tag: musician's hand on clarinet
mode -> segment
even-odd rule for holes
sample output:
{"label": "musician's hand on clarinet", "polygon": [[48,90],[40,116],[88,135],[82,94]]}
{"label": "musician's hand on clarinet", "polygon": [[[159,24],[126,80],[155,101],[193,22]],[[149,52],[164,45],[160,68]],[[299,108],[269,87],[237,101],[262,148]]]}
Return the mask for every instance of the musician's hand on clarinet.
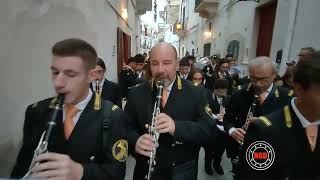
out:
{"label": "musician's hand on clarinet", "polygon": [[83,174],[83,169],[82,165],[74,161],[67,155],[55,153],[44,153],[35,158],[37,162],[45,162],[43,163],[38,164],[32,168],[32,174],[31,178],[47,179],[51,179],[72,180],[79,180],[82,178]]}
{"label": "musician's hand on clarinet", "polygon": [[237,142],[242,143],[244,140],[244,136],[246,132],[241,128],[236,128],[231,134],[231,135]]}
{"label": "musician's hand on clarinet", "polygon": [[141,154],[141,155],[149,157],[152,150],[155,146],[154,141],[153,143],[153,139],[151,135],[146,133],[139,137],[139,138],[136,143],[135,147],[135,151],[139,154]]}
{"label": "musician's hand on clarinet", "polygon": [[223,106],[221,109],[220,107],[219,114],[223,114],[223,116],[226,112],[225,108]]}
{"label": "musician's hand on clarinet", "polygon": [[217,114],[217,120],[221,121],[222,122],[223,122],[224,114]]}
{"label": "musician's hand on clarinet", "polygon": [[156,116],[156,127],[160,134],[163,133],[171,133],[169,134],[174,135],[175,129],[175,123],[173,119],[171,117],[164,113],[161,113]]}

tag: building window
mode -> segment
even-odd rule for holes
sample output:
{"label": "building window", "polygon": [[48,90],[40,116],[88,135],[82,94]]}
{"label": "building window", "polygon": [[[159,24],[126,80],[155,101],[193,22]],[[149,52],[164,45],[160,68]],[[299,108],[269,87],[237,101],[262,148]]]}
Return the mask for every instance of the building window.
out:
{"label": "building window", "polygon": [[238,60],[239,50],[239,48],[240,42],[236,40],[231,40],[233,41],[229,42],[227,52],[229,53],[227,54],[232,54],[235,60]]}
{"label": "building window", "polygon": [[184,51],[185,51],[183,46],[182,49],[182,56],[184,56]]}
{"label": "building window", "polygon": [[204,44],[204,55],[205,57],[209,57],[210,55],[211,47],[211,43],[206,43],[208,44]]}

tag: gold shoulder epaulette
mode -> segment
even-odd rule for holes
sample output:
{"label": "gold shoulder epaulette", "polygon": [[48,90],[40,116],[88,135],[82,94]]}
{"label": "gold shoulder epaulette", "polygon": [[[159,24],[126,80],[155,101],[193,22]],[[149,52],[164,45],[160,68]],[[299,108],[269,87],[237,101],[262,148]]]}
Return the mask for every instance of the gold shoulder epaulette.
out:
{"label": "gold shoulder epaulette", "polygon": [[292,119],[291,114],[289,108],[289,107],[287,104],[285,107],[284,105],[284,110],[285,122],[287,127],[290,128],[292,127]]}
{"label": "gold shoulder epaulette", "polygon": [[275,91],[275,97],[279,98],[279,92],[277,88]]}
{"label": "gold shoulder epaulette", "polygon": [[113,112],[117,110],[118,109],[120,108],[116,105],[114,105],[113,104],[112,109]]}
{"label": "gold shoulder epaulette", "polygon": [[270,120],[264,116],[260,116],[259,119],[262,123],[263,123],[268,127],[270,127],[272,124]]}
{"label": "gold shoulder epaulette", "polygon": [[49,108],[55,108],[55,105],[57,101],[57,97],[54,97],[51,101],[49,105]]}
{"label": "gold shoulder epaulette", "polygon": [[33,108],[37,107],[38,103],[39,102],[36,102],[32,104],[31,108]]}
{"label": "gold shoulder epaulette", "polygon": [[177,76],[177,85],[179,90],[182,90],[182,84],[180,76]]}
{"label": "gold shoulder epaulette", "polygon": [[293,96],[294,92],[293,90],[290,90],[288,94],[288,96]]}

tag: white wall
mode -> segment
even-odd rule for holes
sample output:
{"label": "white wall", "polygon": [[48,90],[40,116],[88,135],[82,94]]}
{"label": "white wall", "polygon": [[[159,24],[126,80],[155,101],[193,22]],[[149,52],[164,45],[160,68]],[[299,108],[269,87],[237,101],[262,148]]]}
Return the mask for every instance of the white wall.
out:
{"label": "white wall", "polygon": [[[121,22],[113,10],[108,6],[104,0],[88,1],[84,0],[3,0],[0,3],[0,20],[1,24],[0,33],[0,41],[1,39],[0,52],[1,56],[0,63],[0,80],[1,84],[0,93],[0,102],[2,102],[0,112],[2,125],[0,127],[0,177],[6,177],[9,173],[15,160],[21,137],[25,109],[27,105],[45,98],[54,95],[52,88],[50,70],[51,48],[54,43],[62,39],[75,37],[84,39],[96,47],[99,55],[107,61],[107,66],[108,70],[107,77],[114,81],[116,77],[116,58],[117,54],[112,54],[113,48],[117,42],[117,28]],[[134,27],[131,29],[122,24],[121,28],[126,32],[133,36],[135,27],[135,16],[131,2],[132,1],[122,0],[115,3],[120,7],[129,6],[129,24]]]}
{"label": "white wall", "polygon": [[[254,30],[253,23],[255,15],[255,8],[258,4],[254,2],[238,2],[233,5],[224,7],[231,2],[228,0],[224,0],[220,1],[218,8],[218,15],[213,19],[208,19],[210,20],[200,18],[197,13],[194,13],[194,6],[194,1],[189,0],[189,5],[192,6],[188,8],[189,19],[188,21],[190,25],[188,28],[192,28],[192,27],[197,26],[197,38],[196,42],[199,49],[197,56],[202,57],[203,55],[203,44],[211,42],[211,55],[219,53],[221,56],[225,56],[227,52],[227,46],[230,41],[235,39],[240,41],[240,45],[239,60],[241,62],[253,56],[251,51],[255,53],[253,30]],[[190,47],[189,42],[187,39],[194,38],[194,34],[192,29],[184,39],[183,44],[189,50]],[[205,37],[204,32],[208,30],[208,25],[211,21],[212,25],[212,33],[211,37]],[[190,5],[192,1],[193,5]],[[248,54],[245,52],[248,51]]]}
{"label": "white wall", "polygon": [[[287,60],[298,60],[297,56],[300,48],[304,47],[311,46],[317,49],[320,49],[320,38],[318,34],[320,31],[320,24],[317,18],[319,17],[320,13],[318,9],[320,6],[320,1],[316,0],[311,0],[307,1],[301,0],[297,0],[298,2],[297,8],[295,13],[295,8],[294,1],[284,0],[279,0],[277,10],[274,33],[272,43],[271,56],[274,60],[276,56],[276,51],[280,49],[284,49],[284,53],[288,51],[288,56],[283,55],[283,57],[280,68],[279,74],[283,74],[286,68],[286,64],[285,64]],[[290,23],[288,23],[291,19],[295,19],[292,29],[288,28]],[[291,38],[291,42],[287,48],[285,42],[289,42],[289,38]],[[292,31],[292,37],[288,34]]]}
{"label": "white wall", "polygon": [[299,2],[297,12],[296,22],[291,46],[290,51],[290,56],[289,54],[290,59],[296,59],[298,54],[299,49],[303,47],[310,46],[315,47],[313,48],[319,49],[320,47],[320,38],[319,34],[320,30],[320,25],[319,21],[320,13],[319,9],[320,5],[320,1],[316,0],[309,0],[307,1],[303,0],[299,0]]}
{"label": "white wall", "polygon": [[[270,2],[270,0],[260,0],[259,4],[253,1],[246,1],[238,2],[233,5],[225,6],[231,2],[228,0],[223,0],[219,1],[218,14],[214,19],[197,19],[195,14],[193,13],[194,1],[188,0],[188,12],[190,24],[199,24],[198,29],[198,39],[199,55],[203,56],[203,45],[206,43],[211,42],[211,54],[219,53],[220,55],[225,56],[227,52],[227,47],[229,42],[234,39],[240,41],[239,62],[244,68],[248,61],[256,56],[256,51],[260,20],[259,13],[256,8]],[[300,48],[308,46],[312,46],[318,50],[320,47],[320,38],[318,34],[320,31],[320,24],[318,20],[320,13],[318,9],[320,6],[320,0],[278,0],[276,14],[270,57],[275,60],[276,54],[278,50],[283,49],[285,54],[286,51],[289,55],[282,60],[279,74],[283,74],[286,67],[285,62],[292,59],[297,60],[297,55]],[[211,38],[206,38],[203,34],[207,27],[211,21],[213,30]],[[183,38],[182,45],[188,49],[189,40],[193,34],[188,32],[188,36]],[[292,18],[295,18],[294,25],[292,29],[289,28],[289,23]],[[296,14],[294,13],[295,9],[294,1],[298,1],[298,6]],[[291,43],[285,44],[290,41],[287,39],[291,37]],[[290,36],[291,30],[294,35]]]}
{"label": "white wall", "polygon": [[275,60],[277,51],[283,49],[285,46],[286,38],[288,34],[288,25],[289,17],[290,5],[288,0],[279,0],[277,4],[277,8],[275,20],[274,30],[273,34],[272,43],[271,49],[270,56],[273,60]]}
{"label": "white wall", "polygon": [[250,54],[250,51],[255,51],[253,41],[252,43],[253,24],[255,12],[255,8],[258,3],[252,2],[239,2],[233,5],[223,9],[221,8],[229,1],[223,1],[219,6],[220,11],[217,17],[212,21],[214,22],[213,27],[216,40],[216,46],[218,51],[221,52],[221,55],[224,56],[227,54],[227,50],[228,44],[231,40],[238,40],[240,43],[239,58],[238,56],[239,63],[243,62],[246,58],[251,58],[249,53],[248,56],[245,52],[247,47]]}

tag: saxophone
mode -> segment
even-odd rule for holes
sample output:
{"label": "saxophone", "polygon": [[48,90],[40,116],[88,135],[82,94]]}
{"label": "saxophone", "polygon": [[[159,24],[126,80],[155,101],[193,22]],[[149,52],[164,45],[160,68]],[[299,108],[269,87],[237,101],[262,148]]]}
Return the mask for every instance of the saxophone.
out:
{"label": "saxophone", "polygon": [[98,78],[96,81],[95,93],[95,97],[94,108],[96,110],[100,110],[101,108],[101,97],[100,86],[100,82]]}
{"label": "saxophone", "polygon": [[155,117],[160,113],[160,110],[162,95],[164,84],[164,82],[162,81],[158,81],[157,83],[157,87],[156,102],[155,102],[153,111],[151,125],[146,124],[146,128],[148,129],[148,133],[152,136],[155,146],[152,150],[150,154],[149,161],[148,160],[149,167],[148,172],[145,178],[146,180],[150,180],[151,178],[152,173],[154,169],[154,164],[155,166],[156,162],[155,160],[157,147],[159,146],[158,142],[159,136],[160,135],[158,130],[156,128],[156,121]]}
{"label": "saxophone", "polygon": [[48,152],[48,143],[50,139],[51,134],[54,127],[55,125],[56,127],[56,121],[58,113],[62,108],[62,106],[64,102],[64,94],[59,94],[57,98],[57,102],[58,102],[55,106],[51,119],[48,123],[47,129],[42,133],[40,140],[37,147],[34,152],[34,156],[33,157],[28,171],[22,179],[28,178],[30,177],[32,173],[31,170],[32,168],[40,163],[35,161],[35,158],[40,155]]}

